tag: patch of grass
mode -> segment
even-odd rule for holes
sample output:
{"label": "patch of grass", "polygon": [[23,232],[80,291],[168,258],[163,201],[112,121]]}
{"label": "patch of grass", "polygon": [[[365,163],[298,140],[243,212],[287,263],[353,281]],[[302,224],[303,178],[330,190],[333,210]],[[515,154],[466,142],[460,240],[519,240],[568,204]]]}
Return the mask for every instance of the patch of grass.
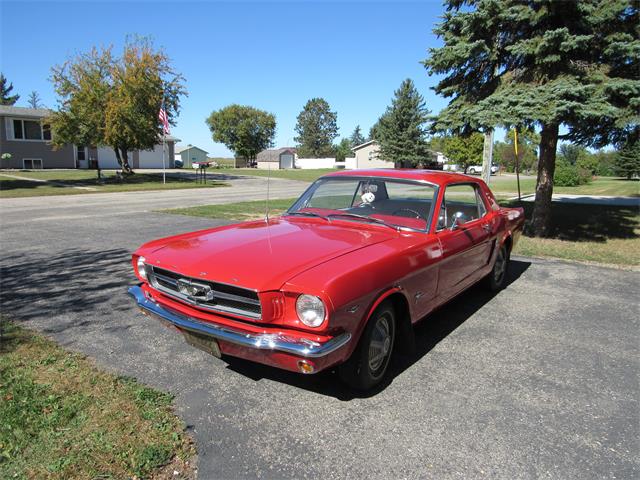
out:
{"label": "patch of grass", "polygon": [[[140,173],[126,177],[122,182],[117,181],[114,171],[103,171],[102,180],[98,181],[96,171],[82,170],[47,170],[43,171],[0,171],[0,198],[39,196],[46,195],[61,195],[115,192],[150,190],[168,190],[192,188],[210,188],[228,186],[225,182],[208,180],[206,184],[196,183],[195,176],[179,176],[167,175],[166,184],[162,184],[162,174]],[[36,182],[8,177],[10,175],[47,181],[48,183]]]}
{"label": "patch of grass", "polygon": [[0,478],[109,478],[154,477],[169,463],[189,467],[187,462],[194,455],[194,447],[184,431],[184,425],[172,412],[172,396],[139,384],[134,379],[103,373],[82,355],[68,352],[41,336],[20,328],[5,320],[0,320],[5,327],[0,346]]}
{"label": "patch of grass", "polygon": [[551,238],[545,239],[522,236],[514,250],[514,254],[531,257],[554,258],[583,262],[593,262],[624,267],[640,267],[640,241],[636,239],[609,239],[603,242],[578,242]]}
{"label": "patch of grass", "polygon": [[[264,218],[265,212],[265,201],[252,201],[227,204],[210,205],[164,210],[161,212],[166,213],[212,218],[243,221]],[[295,202],[295,198],[289,199],[274,199],[269,201],[269,209],[270,215],[277,215],[282,213],[290,207]]]}
{"label": "patch of grass", "polygon": [[[624,207],[559,203],[552,203],[552,223],[551,238],[544,239],[522,236],[514,252],[526,256],[551,257],[580,261],[586,261],[636,267],[640,265],[640,212],[632,207]],[[507,206],[520,206],[524,208],[527,220],[532,219],[533,202],[502,202]]]}
{"label": "patch of grass", "polygon": [[[588,184],[574,187],[554,187],[554,193],[562,194],[585,195],[624,196],[640,196],[640,182],[636,180],[627,180],[622,178],[608,177],[600,177]],[[515,196],[517,193],[517,182],[515,176],[500,175],[491,177],[490,186],[491,190],[498,196]],[[531,177],[521,178],[520,182],[522,195],[535,193],[536,179]]]}
{"label": "patch of grass", "polygon": [[[336,169],[288,169],[284,170],[271,170],[270,174],[272,178],[279,178],[309,182],[311,182],[323,175],[336,171]],[[269,175],[269,171],[255,168],[234,168],[232,169],[219,169],[211,170],[212,173],[222,173],[232,175],[244,175],[266,177]]]}

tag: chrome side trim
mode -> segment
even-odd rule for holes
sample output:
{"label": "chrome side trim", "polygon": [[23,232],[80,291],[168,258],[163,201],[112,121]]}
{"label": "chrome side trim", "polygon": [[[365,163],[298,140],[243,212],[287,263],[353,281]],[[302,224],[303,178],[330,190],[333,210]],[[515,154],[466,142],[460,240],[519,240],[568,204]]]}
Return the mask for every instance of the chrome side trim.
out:
{"label": "chrome side trim", "polygon": [[211,323],[202,322],[169,308],[160,305],[147,297],[140,286],[133,286],[128,289],[128,294],[133,297],[140,308],[169,322],[177,327],[242,346],[262,350],[274,350],[308,358],[316,358],[325,356],[337,350],[349,342],[352,334],[345,332],[324,343],[315,342],[307,339],[294,337],[281,333],[251,334],[227,327]]}

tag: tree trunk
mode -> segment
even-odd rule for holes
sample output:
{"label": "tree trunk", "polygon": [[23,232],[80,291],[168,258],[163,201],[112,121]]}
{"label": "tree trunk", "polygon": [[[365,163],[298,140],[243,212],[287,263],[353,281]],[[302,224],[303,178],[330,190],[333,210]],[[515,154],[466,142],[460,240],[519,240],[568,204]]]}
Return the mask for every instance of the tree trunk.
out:
{"label": "tree trunk", "polygon": [[539,237],[547,237],[551,235],[551,222],[552,218],[551,214],[554,170],[555,172],[556,151],[558,139],[559,127],[558,123],[551,123],[542,125],[538,171],[535,200],[532,222],[531,223],[533,235]]}
{"label": "tree trunk", "polygon": [[122,167],[123,173],[129,173],[129,174],[133,173],[128,161],[128,156],[127,147],[121,147],[122,165],[121,163]]}

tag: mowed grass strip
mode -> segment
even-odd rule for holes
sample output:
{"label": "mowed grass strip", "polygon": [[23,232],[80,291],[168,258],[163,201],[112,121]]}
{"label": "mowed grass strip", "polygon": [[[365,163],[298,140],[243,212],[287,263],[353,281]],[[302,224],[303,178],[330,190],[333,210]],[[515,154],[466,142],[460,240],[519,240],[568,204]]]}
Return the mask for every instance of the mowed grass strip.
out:
{"label": "mowed grass strip", "polygon": [[337,169],[285,169],[281,170],[277,169],[270,170],[266,170],[254,168],[223,168],[207,170],[209,173],[216,174],[218,173],[232,175],[243,175],[263,177],[268,177],[311,182],[326,174],[338,171]]}
{"label": "mowed grass strip", "polygon": [[[162,180],[162,174],[140,173],[125,177],[123,181],[118,181],[114,171],[103,171],[102,180],[98,181],[96,172],[89,170],[46,170],[44,171],[0,171],[0,198],[99,193],[151,190],[166,190],[200,188],[210,188],[228,186],[227,183],[208,178],[206,184],[197,183],[193,174],[187,177],[167,175],[165,184]],[[51,183],[36,182],[23,179],[14,178],[10,176],[29,178],[39,180],[44,180]]]}
{"label": "mowed grass strip", "polygon": [[172,396],[137,383],[134,379],[117,376],[100,371],[84,356],[66,351],[38,334],[22,329],[7,321],[0,320],[4,328],[0,349],[0,478],[49,478],[53,479],[138,478],[171,477],[175,469],[180,474],[172,478],[193,478],[194,472],[188,460],[194,455],[194,448],[181,422],[172,412]]}
{"label": "mowed grass strip", "polygon": [[[176,214],[212,218],[229,220],[244,221],[260,219],[265,217],[266,205],[266,201],[250,201],[244,202],[199,206],[166,210],[162,210],[163,213]],[[294,197],[289,199],[271,199],[269,202],[269,214],[273,216],[281,214],[289,208],[296,201]]]}
{"label": "mowed grass strip", "polygon": [[[568,260],[594,262],[632,268],[640,266],[640,212],[633,208],[559,203],[553,203],[553,234],[551,238],[539,238],[522,236],[513,253],[525,256],[558,258]],[[168,213],[240,221],[264,218],[265,210],[265,201],[256,201],[166,210],[162,212]],[[270,200],[270,214],[274,216],[283,212],[293,204],[296,199]],[[515,202],[503,201],[503,206],[523,206],[527,219],[531,219],[533,202]]]}

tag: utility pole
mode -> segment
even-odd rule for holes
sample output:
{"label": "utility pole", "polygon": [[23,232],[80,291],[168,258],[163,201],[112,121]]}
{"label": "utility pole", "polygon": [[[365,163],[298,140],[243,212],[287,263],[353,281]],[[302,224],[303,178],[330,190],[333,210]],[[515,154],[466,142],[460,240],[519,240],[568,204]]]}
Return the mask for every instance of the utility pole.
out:
{"label": "utility pole", "polygon": [[488,185],[490,180],[492,160],[493,148],[493,129],[488,129],[484,134],[483,160],[482,165],[482,178]]}

